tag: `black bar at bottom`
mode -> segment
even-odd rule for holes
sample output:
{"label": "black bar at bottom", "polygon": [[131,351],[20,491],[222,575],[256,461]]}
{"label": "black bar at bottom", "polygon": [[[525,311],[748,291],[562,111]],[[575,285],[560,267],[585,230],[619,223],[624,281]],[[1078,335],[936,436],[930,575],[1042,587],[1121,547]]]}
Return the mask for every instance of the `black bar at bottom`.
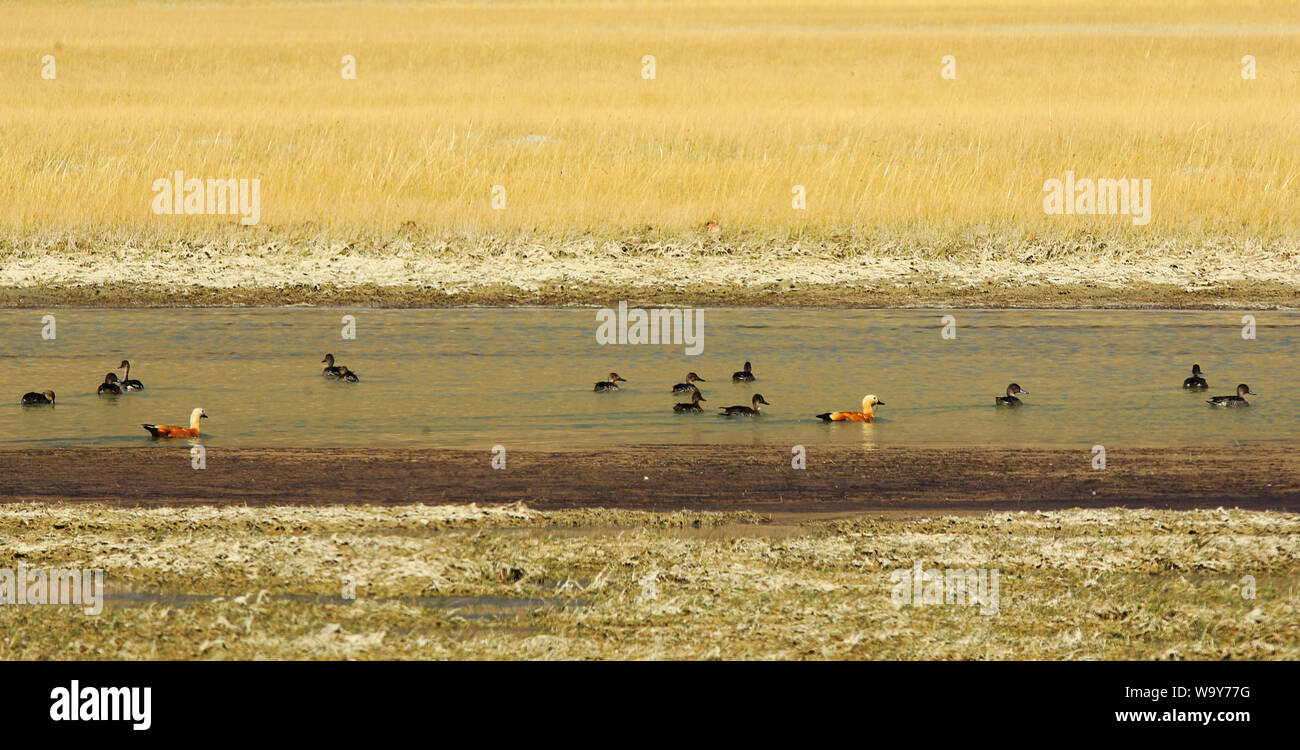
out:
{"label": "black bar at bottom", "polygon": [[[190,739],[223,740],[390,738],[433,730],[441,736],[482,733],[539,738],[566,726],[568,731],[606,725],[641,739],[660,736],[680,739],[686,722],[710,734],[765,735],[773,725],[820,734],[832,726],[868,737],[876,724],[912,736],[1032,738],[1226,731],[1237,737],[1290,727],[1295,710],[1286,704],[1299,671],[1294,663],[914,663],[892,662],[784,664],[406,663],[292,663],[23,662],[0,665],[0,699],[7,728],[52,739],[68,735],[115,736],[122,740]],[[93,718],[101,708],[108,715],[116,705],[120,718]]]}

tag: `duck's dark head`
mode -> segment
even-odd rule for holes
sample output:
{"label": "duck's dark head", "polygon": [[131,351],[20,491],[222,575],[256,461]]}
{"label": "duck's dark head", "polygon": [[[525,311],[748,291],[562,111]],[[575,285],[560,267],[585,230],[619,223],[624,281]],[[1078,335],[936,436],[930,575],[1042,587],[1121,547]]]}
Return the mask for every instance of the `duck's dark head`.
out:
{"label": "duck's dark head", "polygon": [[130,365],[129,361],[123,359],[117,369],[121,369],[128,368]]}
{"label": "duck's dark head", "polygon": [[744,364],[743,371],[747,373],[752,372],[751,362],[747,361]]}
{"label": "duck's dark head", "polygon": [[708,400],[704,398],[699,390],[695,390],[692,394],[692,403],[697,403]]}
{"label": "duck's dark head", "polygon": [[334,357],[331,353],[327,353],[321,361],[322,363],[326,363],[327,365],[332,367],[334,364]]}
{"label": "duck's dark head", "polygon": [[755,405],[759,404],[770,405],[770,403],[765,400],[761,394],[754,394],[752,401]]}
{"label": "duck's dark head", "polygon": [[1195,376],[1201,376],[1202,372],[1199,364],[1194,364],[1192,367],[1192,374]]}
{"label": "duck's dark head", "polygon": [[1023,395],[1028,395],[1028,391],[1023,390],[1020,385],[1016,383],[1012,383],[1006,388],[1006,393],[1008,396]]}
{"label": "duck's dark head", "polygon": [[118,378],[114,372],[108,372],[105,377],[105,382],[106,384],[118,382]]}
{"label": "duck's dark head", "polygon": [[1237,388],[1237,396],[1243,396],[1248,394],[1251,395],[1258,395],[1246,384],[1239,384]]}
{"label": "duck's dark head", "polygon": [[694,372],[690,372],[686,377],[686,382],[708,382],[699,376]]}
{"label": "duck's dark head", "polygon": [[43,395],[49,402],[53,403],[55,399],[55,393],[51,390],[46,390]]}
{"label": "duck's dark head", "polygon": [[608,382],[627,382],[624,378],[620,377],[617,373],[610,372],[608,376]]}

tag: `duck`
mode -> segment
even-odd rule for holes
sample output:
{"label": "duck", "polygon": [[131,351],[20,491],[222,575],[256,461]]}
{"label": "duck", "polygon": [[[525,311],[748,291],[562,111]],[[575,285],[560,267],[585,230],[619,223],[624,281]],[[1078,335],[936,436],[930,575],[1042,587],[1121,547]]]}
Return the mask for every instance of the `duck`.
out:
{"label": "duck", "polygon": [[200,436],[200,419],[209,417],[202,408],[196,408],[191,412],[189,428],[184,427],[165,425],[141,424],[154,438],[196,438]]}
{"label": "duck", "polygon": [[770,405],[761,394],[755,394],[752,399],[752,407],[740,405],[735,406],[721,407],[722,411],[719,416],[760,416],[760,411],[759,404]]}
{"label": "duck", "polygon": [[620,390],[617,382],[628,382],[616,373],[610,372],[606,381],[595,382],[594,392],[608,392]]}
{"label": "duck", "polygon": [[101,395],[105,394],[118,395],[122,394],[122,389],[119,384],[118,379],[115,373],[110,372],[106,374],[104,382],[97,388],[97,394]]}
{"label": "duck", "polygon": [[42,393],[38,392],[28,392],[22,396],[20,403],[24,405],[50,405],[54,404],[55,398],[55,393],[51,390],[47,390]]}
{"label": "duck", "polygon": [[334,365],[334,357],[331,353],[327,353],[321,362],[326,364],[326,366],[323,370],[322,375],[328,378],[339,378],[341,373],[341,368]]}
{"label": "duck", "polygon": [[1248,401],[1244,399],[1244,395],[1258,395],[1245,384],[1238,384],[1236,391],[1236,395],[1222,396],[1215,396],[1206,402],[1216,406],[1233,407],[1244,407],[1250,405]]}
{"label": "duck", "polygon": [[692,392],[691,401],[687,403],[678,403],[674,405],[674,411],[680,413],[698,413],[703,411],[698,402],[707,401],[698,389]]}
{"label": "duck", "polygon": [[865,422],[869,423],[874,421],[874,406],[884,405],[884,401],[879,401],[874,394],[869,394],[863,397],[861,411],[837,411],[820,414],[815,416],[827,422],[843,421],[856,422]]}
{"label": "duck", "polygon": [[697,382],[708,382],[695,373],[691,372],[685,378],[686,382],[675,384],[672,389],[672,393],[685,393],[693,391],[698,391],[698,387],[693,384]]}
{"label": "duck", "polygon": [[1184,380],[1183,384],[1183,388],[1188,389],[1203,389],[1208,388],[1208,382],[1203,378],[1199,364],[1192,365],[1192,375]]}
{"label": "duck", "polygon": [[130,379],[130,365],[129,361],[124,359],[117,369],[121,369],[125,368],[125,373],[120,383],[121,388],[128,391],[133,390],[143,390],[144,386],[141,381],[134,379]]}
{"label": "duck", "polygon": [[359,382],[359,378],[357,374],[351,371],[345,366],[338,366],[338,372],[337,379],[347,382],[354,383]]}
{"label": "duck", "polygon": [[751,382],[755,380],[750,361],[745,361],[743,370],[733,373],[732,378],[733,382]]}
{"label": "duck", "polygon": [[1016,383],[1010,383],[1007,388],[1005,396],[1000,396],[995,398],[995,404],[999,406],[1019,406],[1023,403],[1016,395],[1028,395],[1028,392],[1024,390]]}

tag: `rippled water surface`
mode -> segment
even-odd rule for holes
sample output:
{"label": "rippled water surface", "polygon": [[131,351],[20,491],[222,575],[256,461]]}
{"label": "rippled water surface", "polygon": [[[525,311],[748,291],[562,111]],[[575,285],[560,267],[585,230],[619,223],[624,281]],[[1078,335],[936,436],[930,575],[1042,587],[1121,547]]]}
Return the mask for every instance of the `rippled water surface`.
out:
{"label": "rippled water surface", "polygon": [[[941,338],[941,311],[706,309],[703,353],[688,357],[681,346],[598,345],[593,309],[338,310],[293,308],[246,310],[56,310],[57,339],[41,340],[41,311],[0,310],[0,353],[6,405],[0,403],[0,446],[150,446],[141,422],[184,424],[194,406],[207,409],[202,443],[213,446],[437,446],[488,450],[492,446],[565,449],[634,443],[751,443],[791,445],[831,442],[876,445],[1181,445],[1300,440],[1300,383],[1297,378],[1300,314],[1257,312],[1257,340],[1242,340],[1240,312],[1098,311],[957,311],[957,339]],[[704,377],[705,407],[747,404],[755,391],[772,403],[757,420],[674,414],[671,387],[692,369]],[[874,425],[822,424],[813,415],[830,409],[856,409],[868,391],[885,402]],[[147,390],[115,397],[98,397],[95,388],[124,357]],[[1258,392],[1247,409],[1214,409],[1205,403],[1206,396],[1231,393],[1239,381]],[[319,375],[326,351],[362,376],[359,384],[332,383]],[[1030,392],[1021,410],[995,409],[994,400],[1013,379]],[[1189,393],[1180,387],[1193,361],[1201,364],[1212,387],[1209,393]],[[619,393],[593,394],[591,384],[613,369],[629,380]],[[55,407],[19,407],[24,391],[56,391]],[[758,382],[733,385],[730,374],[751,359]],[[342,315],[357,318],[356,340],[341,339]]]}

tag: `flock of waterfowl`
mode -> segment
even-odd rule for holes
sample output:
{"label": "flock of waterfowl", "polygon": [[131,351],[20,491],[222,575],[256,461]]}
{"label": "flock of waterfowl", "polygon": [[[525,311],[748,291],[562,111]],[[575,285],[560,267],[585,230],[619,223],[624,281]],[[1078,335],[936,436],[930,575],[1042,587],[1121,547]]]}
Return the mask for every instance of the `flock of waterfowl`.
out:
{"label": "flock of waterfowl", "polygon": [[[689,372],[683,382],[675,384],[670,391],[674,394],[691,393],[691,401],[676,403],[673,408],[676,413],[699,413],[704,410],[698,403],[706,400],[696,383],[707,381],[694,372]],[[760,405],[770,405],[761,394],[753,394],[750,406],[742,405],[720,407],[719,416],[758,416],[760,412]],[[628,381],[612,371],[606,379],[595,383],[594,392],[612,392],[621,390],[618,383]],[[743,370],[733,373],[732,382],[752,382],[756,379],[752,371],[752,364],[746,361]]]}
{"label": "flock of waterfowl", "polygon": [[[673,411],[679,413],[702,413],[700,403],[707,400],[696,383],[708,382],[694,372],[689,372],[683,382],[672,385],[671,394],[690,394],[690,401],[673,404]],[[197,438],[200,433],[200,420],[208,417],[202,408],[195,408],[191,413],[189,426],[141,424],[154,438]],[[873,393],[862,398],[861,410],[824,412],[814,416],[826,422],[873,422],[875,407],[885,405]],[[144,390],[144,383],[130,377],[130,361],[123,360],[117,368],[125,371],[120,380],[114,372],[108,372],[96,391],[98,395],[120,395],[125,392]],[[761,406],[770,405],[761,394],[754,393],[750,404],[719,407],[719,417],[756,417],[761,415]],[[360,382],[357,374],[345,366],[336,366],[333,354],[326,354],[321,361],[326,365],[321,374],[328,379],[352,383]],[[1243,396],[1256,395],[1247,384],[1239,384],[1235,395],[1215,396],[1206,401],[1212,406],[1243,407],[1251,405]],[[1006,387],[1005,395],[995,397],[995,406],[1018,407],[1023,403],[1019,396],[1029,394],[1019,384],[1013,382]],[[56,395],[51,389],[43,392],[28,392],[20,398],[23,405],[54,405]],[[1199,364],[1193,364],[1192,375],[1184,380],[1183,389],[1204,390],[1210,386],[1203,375]],[[619,383],[629,382],[612,371],[606,379],[595,383],[594,392],[615,392],[620,390]],[[742,370],[732,373],[731,380],[735,383],[751,383],[756,381],[751,362],[746,361]]]}
{"label": "flock of waterfowl", "polygon": [[[1215,396],[1207,401],[1210,405],[1229,407],[1244,407],[1250,405],[1243,395],[1258,395],[1245,383],[1237,385],[1236,395]],[[1199,364],[1194,364],[1191,376],[1184,380],[1183,386],[1185,389],[1200,390],[1208,389],[1208,383],[1203,376]]]}
{"label": "flock of waterfowl", "polygon": [[[98,386],[97,394],[119,395],[125,391],[144,390],[144,385],[140,380],[130,378],[130,361],[122,360],[120,365],[115,369],[125,369],[123,379],[118,378],[115,372],[106,373],[104,382]],[[55,394],[51,389],[43,392],[28,392],[22,396],[21,403],[25,405],[52,405],[55,400]]]}
{"label": "flock of waterfowl", "polygon": [[[117,396],[127,392],[144,390],[145,386],[142,381],[130,377],[131,362],[124,359],[116,369],[124,370],[123,377],[119,379],[115,372],[111,371],[106,374],[104,380],[97,388],[97,396]],[[192,411],[189,427],[167,425],[145,424],[140,425],[154,437],[175,437],[194,438],[199,436],[199,420],[207,416],[201,408],[197,408]],[[23,395],[20,403],[24,405],[53,405],[55,401],[55,394],[51,389],[43,392],[29,392]]]}
{"label": "flock of waterfowl", "polygon": [[[677,403],[672,407],[675,413],[703,413],[700,402],[707,400],[696,383],[708,382],[694,372],[689,372],[683,381],[674,385],[670,392],[674,394],[690,393],[691,401]],[[874,393],[863,396],[861,411],[832,411],[814,415],[819,419],[828,422],[874,422],[874,407],[885,405]],[[749,406],[741,405],[720,407],[719,416],[743,416],[756,417],[761,414],[760,405],[770,405],[761,394],[754,394]],[[1216,396],[1206,401],[1214,406],[1235,407],[1250,406],[1244,395],[1256,395],[1247,384],[1239,384],[1236,395]],[[995,397],[995,405],[1001,407],[1019,407],[1023,403],[1019,396],[1029,394],[1019,384],[1013,382],[1006,387],[1005,395]],[[620,390],[619,383],[628,381],[612,371],[606,379],[595,383],[594,392],[612,392]],[[1208,389],[1208,383],[1204,378],[1199,364],[1194,364],[1191,377],[1183,381],[1184,389]],[[733,373],[732,381],[738,383],[752,382],[756,381],[751,362],[746,361],[742,370]]]}
{"label": "flock of waterfowl", "polygon": [[[200,436],[200,420],[208,417],[203,408],[194,408],[191,413],[188,427],[172,425],[142,424],[141,426],[155,438],[196,438]],[[126,392],[144,390],[144,384],[139,380],[130,378],[130,361],[123,360],[117,368],[126,371],[120,380],[114,371],[107,373],[103,382],[98,386],[97,396],[117,396]],[[359,383],[359,377],[345,366],[335,366],[333,354],[326,354],[322,362],[326,364],[322,374],[327,378],[344,382]],[[43,392],[28,392],[21,397],[20,404],[27,406],[54,405],[56,395],[51,389]]]}

